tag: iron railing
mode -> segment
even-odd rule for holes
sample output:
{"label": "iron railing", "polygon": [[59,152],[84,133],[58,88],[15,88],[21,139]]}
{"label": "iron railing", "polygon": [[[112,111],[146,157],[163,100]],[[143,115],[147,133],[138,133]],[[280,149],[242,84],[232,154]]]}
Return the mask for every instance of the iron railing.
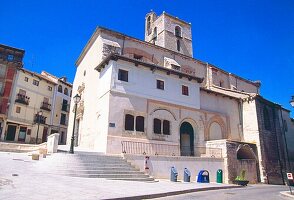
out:
{"label": "iron railing", "polygon": [[51,111],[51,104],[50,104],[47,102],[42,102],[40,108],[44,110]]}
{"label": "iron railing", "polygon": [[27,96],[22,94],[18,93],[16,97],[15,102],[21,103],[27,105],[29,104],[30,97]]}
{"label": "iron railing", "polygon": [[122,146],[122,153],[128,154],[143,155],[153,155],[174,156],[180,156],[201,157],[222,158],[222,148],[200,147],[199,146],[192,148],[184,146],[167,144],[147,143],[143,142],[123,141],[121,142]]}

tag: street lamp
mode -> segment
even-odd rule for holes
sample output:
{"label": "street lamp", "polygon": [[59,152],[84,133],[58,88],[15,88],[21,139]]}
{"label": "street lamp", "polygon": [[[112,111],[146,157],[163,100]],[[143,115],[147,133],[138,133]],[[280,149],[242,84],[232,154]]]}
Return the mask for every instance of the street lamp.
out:
{"label": "street lamp", "polygon": [[292,99],[290,101],[291,106],[294,107],[294,96],[292,96]]}
{"label": "street lamp", "polygon": [[35,142],[37,145],[38,141],[38,135],[39,131],[40,119],[43,114],[42,110],[41,112],[40,110],[37,114],[37,121],[38,125],[37,132],[36,142]]}
{"label": "street lamp", "polygon": [[75,104],[74,113],[73,129],[72,134],[71,140],[70,149],[69,153],[74,154],[74,137],[75,125],[76,117],[77,105],[81,99],[81,95],[80,97],[77,93],[73,98]]}

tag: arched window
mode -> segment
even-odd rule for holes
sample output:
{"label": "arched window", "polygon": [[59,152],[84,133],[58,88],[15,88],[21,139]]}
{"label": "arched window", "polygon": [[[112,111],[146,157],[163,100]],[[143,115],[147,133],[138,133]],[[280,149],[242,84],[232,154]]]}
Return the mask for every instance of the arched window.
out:
{"label": "arched window", "polygon": [[177,51],[180,51],[180,47],[181,49],[180,44],[180,40],[177,40]]}
{"label": "arched window", "polygon": [[212,140],[216,140],[223,139],[222,136],[222,130],[220,125],[218,124],[220,123],[214,122],[210,125],[209,134],[209,139]]}
{"label": "arched window", "polygon": [[64,94],[67,95],[68,95],[68,89],[66,88],[64,88]]}
{"label": "arched window", "polygon": [[150,32],[151,20],[151,16],[148,16],[147,21],[147,32],[149,36],[151,32],[151,30]]}
{"label": "arched window", "polygon": [[175,36],[178,37],[182,37],[182,35],[181,28],[178,26],[176,26],[175,29]]}
{"label": "arched window", "polygon": [[62,86],[60,84],[58,87],[58,92],[62,93],[63,91]]}
{"label": "arched window", "polygon": [[134,129],[134,116],[129,114],[126,114],[125,117],[125,130],[128,130],[133,131]]}
{"label": "arched window", "polygon": [[271,130],[271,126],[270,121],[268,108],[267,110],[266,106],[264,106],[263,110],[263,114],[265,129],[267,130]]}
{"label": "arched window", "polygon": [[155,27],[153,31],[153,36],[154,40],[157,40],[157,27]]}
{"label": "arched window", "polygon": [[154,117],[153,126],[154,133],[159,134],[161,134],[161,120],[156,118],[155,119]]}
{"label": "arched window", "polygon": [[166,120],[163,120],[163,134],[166,135],[170,135],[170,121]]}
{"label": "arched window", "polygon": [[143,132],[144,132],[144,117],[142,116],[137,116],[136,119],[136,131]]}

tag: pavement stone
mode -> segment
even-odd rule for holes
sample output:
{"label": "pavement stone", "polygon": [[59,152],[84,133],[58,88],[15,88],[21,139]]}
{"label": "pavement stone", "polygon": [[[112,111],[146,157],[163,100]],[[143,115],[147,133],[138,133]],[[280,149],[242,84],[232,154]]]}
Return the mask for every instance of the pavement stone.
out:
{"label": "pavement stone", "polygon": [[[189,183],[177,182],[171,182],[168,180],[160,180],[157,182],[147,183],[149,182],[122,181],[92,178],[70,177],[50,174],[50,168],[42,165],[42,161],[47,158],[42,158],[38,161],[32,160],[28,153],[14,153],[0,152],[0,200],[19,200],[23,199],[32,200],[38,200],[43,199],[54,200],[58,199],[67,200],[79,200],[83,199],[87,200],[108,199],[122,199],[131,198],[136,199],[149,198],[179,194],[186,192],[192,192],[213,189],[222,189],[234,187],[239,187],[234,185],[213,183],[203,184],[193,182]],[[17,176],[12,176],[14,174]]]}
{"label": "pavement stone", "polygon": [[281,191],[280,194],[285,197],[292,199],[294,199],[294,190],[293,192],[294,188],[293,187],[292,193],[291,195],[290,191]]}

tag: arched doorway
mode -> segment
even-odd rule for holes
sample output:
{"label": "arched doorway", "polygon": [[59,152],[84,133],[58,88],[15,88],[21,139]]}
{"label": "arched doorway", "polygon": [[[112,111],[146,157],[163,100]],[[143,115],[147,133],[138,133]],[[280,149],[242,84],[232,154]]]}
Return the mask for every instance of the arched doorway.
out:
{"label": "arched doorway", "polygon": [[184,122],[181,124],[180,131],[180,144],[181,156],[194,156],[194,131],[192,125],[188,122]]}

